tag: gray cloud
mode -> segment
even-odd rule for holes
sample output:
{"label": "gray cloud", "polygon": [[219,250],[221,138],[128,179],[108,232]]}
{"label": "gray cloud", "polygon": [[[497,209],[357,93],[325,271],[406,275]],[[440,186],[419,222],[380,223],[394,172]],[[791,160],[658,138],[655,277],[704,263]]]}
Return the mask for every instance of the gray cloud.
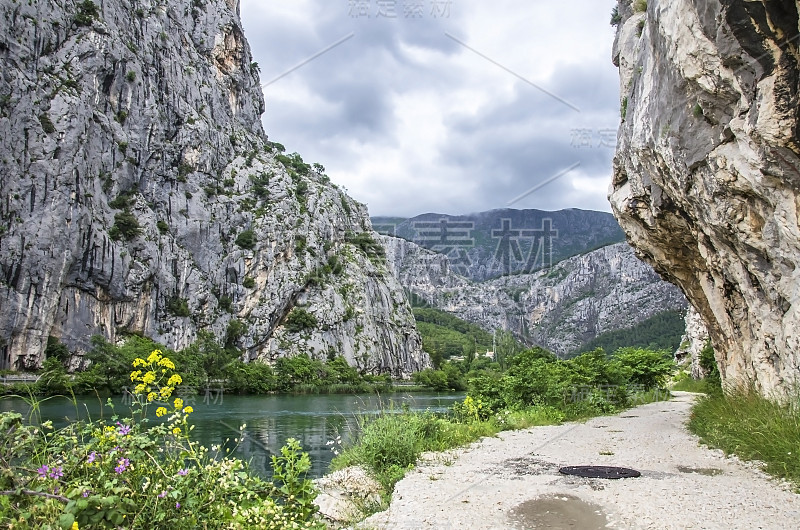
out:
{"label": "gray cloud", "polygon": [[[349,34],[354,37],[265,88],[267,108],[263,121],[268,134],[308,160],[323,163],[334,182],[344,185],[355,198],[368,204],[373,215],[413,215],[423,212],[460,213],[504,207],[508,201],[577,161],[581,167],[537,191],[515,206],[548,209],[572,207],[609,210],[605,197],[613,151],[608,142],[619,122],[618,80],[609,56],[612,37],[607,18],[614,1],[580,0],[570,10],[569,23],[557,27],[548,21],[564,19],[563,8],[552,2],[533,2],[523,7],[509,0],[497,0],[491,8],[478,0],[453,0],[450,17],[432,18],[428,0],[422,19],[403,19],[402,8],[394,20],[374,18],[377,2],[373,0],[371,18],[351,18],[348,1],[302,0],[285,5],[242,0],[242,16],[255,59],[260,64],[262,81],[267,82]],[[580,114],[446,37],[447,32],[536,85],[581,108]]]}

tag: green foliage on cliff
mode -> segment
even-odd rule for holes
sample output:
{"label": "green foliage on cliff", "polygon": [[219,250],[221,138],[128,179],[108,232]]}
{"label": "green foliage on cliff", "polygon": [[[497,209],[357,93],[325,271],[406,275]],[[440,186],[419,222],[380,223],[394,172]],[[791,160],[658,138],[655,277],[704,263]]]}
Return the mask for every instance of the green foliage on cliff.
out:
{"label": "green foliage on cliff", "polygon": [[677,311],[667,311],[653,316],[630,328],[607,332],[599,335],[580,348],[576,353],[591,351],[597,348],[602,348],[606,351],[614,351],[620,348],[630,346],[648,348],[655,350],[666,349],[674,352],[679,346],[682,336],[685,331],[685,324],[683,316]]}
{"label": "green foliage on cliff", "polygon": [[315,329],[318,325],[318,320],[313,314],[302,308],[295,307],[286,318],[285,325],[286,330],[291,333],[298,333],[305,330]]}
{"label": "green foliage on cliff", "polygon": [[236,245],[244,249],[254,249],[257,239],[253,230],[243,230],[237,237],[235,241]]}
{"label": "green foliage on cliff", "polygon": [[492,335],[481,328],[443,311],[431,308],[414,308],[413,312],[423,343],[423,349],[431,355],[434,366],[438,367],[445,360],[455,356],[463,356],[467,358],[482,354],[492,349]]}
{"label": "green foliage on cliff", "polygon": [[115,214],[114,223],[109,232],[109,236],[115,240],[123,239],[127,240],[131,240],[138,236],[142,231],[137,219],[130,211],[126,209],[122,212]]}

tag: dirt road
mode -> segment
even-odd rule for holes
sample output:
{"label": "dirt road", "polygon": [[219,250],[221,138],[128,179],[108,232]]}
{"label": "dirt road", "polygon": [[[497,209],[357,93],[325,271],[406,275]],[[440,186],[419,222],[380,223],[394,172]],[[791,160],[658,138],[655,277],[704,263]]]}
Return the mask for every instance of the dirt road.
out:
{"label": "dirt road", "polygon": [[[431,456],[397,485],[389,510],[369,517],[358,528],[414,529],[419,528],[456,529],[563,528],[590,530],[599,528],[800,529],[800,496],[756,469],[756,465],[743,463],[703,446],[684,428],[695,395],[678,392],[672,401],[644,405],[615,416],[594,418],[588,422],[502,433],[496,438],[487,438],[463,450]],[[559,473],[559,467],[575,465],[621,466],[641,471],[641,477],[614,480],[571,477]]]}

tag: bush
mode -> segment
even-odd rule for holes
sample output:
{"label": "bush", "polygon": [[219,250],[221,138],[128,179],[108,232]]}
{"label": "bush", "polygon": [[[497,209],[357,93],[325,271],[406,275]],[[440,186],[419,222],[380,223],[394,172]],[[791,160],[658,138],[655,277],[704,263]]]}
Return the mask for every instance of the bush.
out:
{"label": "bush", "polygon": [[664,350],[656,351],[638,348],[621,348],[615,352],[614,358],[628,373],[628,379],[631,383],[649,388],[664,388],[667,378],[675,371],[675,366],[671,352]]}
{"label": "bush", "polygon": [[243,279],[242,286],[248,289],[251,289],[255,287],[256,283],[255,284],[255,279],[249,276],[247,276]]}
{"label": "bush", "polygon": [[39,117],[40,123],[45,133],[51,134],[57,131],[51,119],[48,114],[42,113]]}
{"label": "bush", "polygon": [[248,329],[248,325],[237,319],[231,319],[228,324],[226,330],[224,343],[226,348],[234,348],[239,339],[245,335]]}
{"label": "bush", "polygon": [[167,222],[163,220],[159,220],[156,225],[159,231],[162,235],[168,233],[169,231],[169,226]]}
{"label": "bush", "polygon": [[90,0],[85,0],[77,5],[78,11],[74,20],[77,26],[91,26],[94,20],[99,17],[99,7]]}
{"label": "bush", "polygon": [[317,318],[306,310],[305,309],[296,307],[288,315],[285,322],[285,327],[288,332],[293,333],[298,333],[305,330],[317,328],[318,324]]}
{"label": "bush", "polygon": [[648,4],[647,0],[634,0],[633,4],[633,8],[634,12],[646,12],[647,10]]}
{"label": "bush", "polygon": [[188,305],[188,301],[186,299],[175,297],[170,299],[167,303],[166,310],[171,314],[178,317],[187,317],[191,316],[191,312]]}
{"label": "bush", "polygon": [[245,230],[240,233],[236,238],[235,243],[241,248],[250,250],[254,248],[257,241],[255,234],[253,230]]}
{"label": "bush", "polygon": [[157,349],[144,358],[135,357],[129,379],[135,384],[133,408],[128,416],[111,410],[111,421],[75,422],[62,429],[54,430],[52,423],[26,424],[17,412],[0,413],[0,460],[8,466],[0,476],[0,525],[10,528],[120,528],[138,529],[161,528],[189,529],[196,528],[326,528],[317,518],[313,501],[316,492],[307,476],[311,463],[296,440],[290,439],[272,461],[275,482],[266,482],[251,473],[246,462],[230,457],[216,449],[210,450],[191,439],[189,418],[194,410],[172,395],[183,380],[172,360]]}
{"label": "bush", "polygon": [[117,240],[123,238],[126,240],[131,240],[141,234],[141,228],[135,216],[130,211],[126,210],[116,214],[115,213],[114,224],[109,231],[109,235],[112,239]]}

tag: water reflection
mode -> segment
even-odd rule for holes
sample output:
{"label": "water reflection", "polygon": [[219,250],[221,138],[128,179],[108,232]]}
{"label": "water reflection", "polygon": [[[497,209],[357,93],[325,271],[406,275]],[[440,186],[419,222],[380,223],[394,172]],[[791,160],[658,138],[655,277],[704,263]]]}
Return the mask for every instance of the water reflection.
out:
{"label": "water reflection", "polygon": [[[270,473],[271,456],[279,453],[287,438],[297,438],[310,456],[312,463],[311,473],[315,478],[325,473],[334,455],[328,442],[340,435],[345,442],[358,430],[358,416],[372,415],[382,410],[400,411],[404,406],[411,410],[444,411],[464,395],[456,394],[414,393],[385,396],[367,395],[271,396],[226,396],[216,403],[197,399],[191,404],[194,410],[190,421],[195,427],[192,437],[207,446],[218,445],[232,450],[237,457],[250,461],[254,471],[267,478]],[[42,403],[40,409],[42,420],[52,420],[57,427],[77,418],[88,418],[110,417],[113,413],[96,398],[80,399],[76,405],[66,398],[52,398]],[[23,400],[16,398],[2,398],[0,402],[0,411],[17,411],[25,415],[29,413],[29,407]],[[120,415],[126,415],[129,409],[120,399],[115,399],[115,406]],[[244,436],[240,436],[239,427],[246,423]]]}

